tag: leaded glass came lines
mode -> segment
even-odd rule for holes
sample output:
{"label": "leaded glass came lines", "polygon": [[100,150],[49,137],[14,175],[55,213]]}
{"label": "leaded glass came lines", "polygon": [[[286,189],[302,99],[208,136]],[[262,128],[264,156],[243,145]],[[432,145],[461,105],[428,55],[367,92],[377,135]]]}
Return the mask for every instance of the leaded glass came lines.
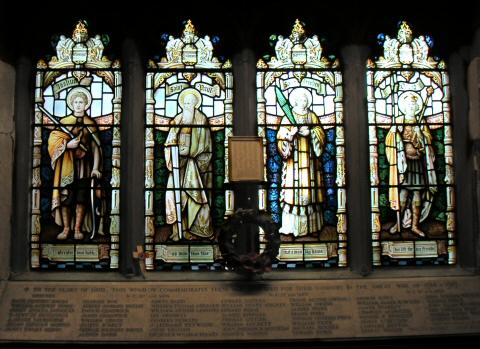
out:
{"label": "leaded glass came lines", "polygon": [[208,36],[199,38],[192,22],[188,21],[180,38],[170,38],[166,45],[166,56],[158,62],[150,61],[146,78],[145,181],[145,237],[146,265],[148,270],[219,269],[221,257],[217,239],[219,228],[226,214],[226,199],[230,200],[233,208],[233,194],[224,188],[228,180],[228,138],[232,133],[232,75],[230,62],[220,62],[213,55],[213,45]]}
{"label": "leaded glass came lines", "polygon": [[[346,266],[346,214],[342,90],[342,77],[337,60],[331,61],[322,56],[322,48],[317,36],[307,37],[303,25],[297,20],[289,37],[278,36],[275,45],[275,56],[267,63],[260,59],[257,65],[257,116],[258,135],[264,138],[265,156],[265,179],[269,186],[259,192],[260,201],[259,206],[266,209],[272,216],[273,220],[280,225],[281,243],[277,265],[315,267]],[[260,232],[260,250],[264,245],[263,232]]]}
{"label": "leaded glass came lines", "polygon": [[75,28],[71,38],[61,36],[56,46],[57,55],[47,62],[40,60],[37,65],[35,99],[34,139],[33,145],[31,268],[41,269],[109,270],[118,268],[120,174],[121,71],[118,61],[113,62],[103,56],[104,43],[99,36],[89,37],[86,22],[80,21]]}
{"label": "leaded glass came lines", "polygon": [[448,75],[443,61],[437,61],[428,55],[430,40],[423,36],[413,38],[412,31],[407,22],[400,22],[397,38],[384,37],[384,55],[375,61],[369,59],[367,73],[367,89],[369,124],[371,196],[372,202],[372,237],[374,265],[405,265],[452,264],[456,263],[455,228],[452,129],[450,114],[450,99]]}

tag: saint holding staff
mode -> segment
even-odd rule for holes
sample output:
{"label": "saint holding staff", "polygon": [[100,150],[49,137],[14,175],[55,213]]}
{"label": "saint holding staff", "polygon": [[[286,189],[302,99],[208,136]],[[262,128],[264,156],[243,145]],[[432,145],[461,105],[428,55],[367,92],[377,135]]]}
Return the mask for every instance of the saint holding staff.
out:
{"label": "saint holding staff", "polygon": [[[389,231],[393,234],[400,231],[402,226],[407,228],[411,226],[411,232],[423,238],[426,234],[419,228],[419,224],[426,219],[429,214],[434,194],[437,190],[437,181],[434,166],[435,156],[432,144],[432,137],[428,125],[423,118],[425,107],[421,96],[414,91],[406,91],[399,96],[398,108],[402,114],[396,118],[394,125],[390,129],[385,139],[387,160],[390,165],[389,176],[389,195],[390,207],[398,213],[397,222]],[[427,91],[427,101],[433,92],[430,87]]]}

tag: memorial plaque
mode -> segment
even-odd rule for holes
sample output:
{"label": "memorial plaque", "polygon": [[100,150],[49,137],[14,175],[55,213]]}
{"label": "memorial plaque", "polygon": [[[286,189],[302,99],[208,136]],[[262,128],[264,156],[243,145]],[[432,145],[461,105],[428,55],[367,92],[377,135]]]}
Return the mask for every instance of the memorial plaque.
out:
{"label": "memorial plaque", "polygon": [[371,279],[260,282],[186,282],[176,283],[156,282],[142,283],[96,282],[89,285],[73,282],[8,282],[2,295],[0,321],[0,340],[80,340],[84,341],[99,340],[139,341],[244,340],[259,339],[276,340],[402,336],[445,334],[480,333],[480,277],[468,277]]}
{"label": "memorial plaque", "polygon": [[252,137],[237,136],[229,138],[230,157],[229,166],[230,173],[229,176],[231,182],[244,181],[264,181],[263,145],[261,137]]}

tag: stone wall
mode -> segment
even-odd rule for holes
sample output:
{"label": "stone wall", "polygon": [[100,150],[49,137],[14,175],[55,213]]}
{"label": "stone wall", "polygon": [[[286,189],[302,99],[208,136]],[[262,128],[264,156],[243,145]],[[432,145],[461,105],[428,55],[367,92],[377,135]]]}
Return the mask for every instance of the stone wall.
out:
{"label": "stone wall", "polygon": [[14,108],[15,74],[14,68],[10,65],[0,61],[0,198],[0,218],[1,222],[0,227],[0,280],[8,279],[10,260],[10,244],[12,203],[13,163],[15,141],[14,124],[13,118]]}

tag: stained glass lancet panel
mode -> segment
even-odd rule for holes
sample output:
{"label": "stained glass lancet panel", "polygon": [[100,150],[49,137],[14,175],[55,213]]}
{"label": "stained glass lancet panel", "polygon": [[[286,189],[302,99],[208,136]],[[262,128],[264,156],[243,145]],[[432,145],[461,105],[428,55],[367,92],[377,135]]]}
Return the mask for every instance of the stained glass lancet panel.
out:
{"label": "stained glass lancet panel", "polygon": [[31,240],[31,267],[37,269],[109,270],[118,268],[119,225],[120,153],[121,78],[119,61],[113,62],[103,55],[104,46],[108,43],[108,35],[89,37],[86,22],[80,20],[70,37],[60,36],[56,45],[57,55],[46,61],[42,59],[37,63],[35,97],[35,113],[33,125],[33,154]]}
{"label": "stained glass lancet panel", "polygon": [[222,62],[213,56],[213,45],[218,38],[199,37],[192,23],[188,21],[180,38],[165,35],[166,47],[166,56],[158,62],[150,61],[146,78],[145,179],[145,238],[146,266],[148,270],[221,269],[217,237],[219,227],[233,208],[233,193],[224,186],[228,181],[228,139],[232,133],[232,95],[233,79],[230,61]]}
{"label": "stained glass lancet panel", "polygon": [[370,161],[373,259],[374,265],[405,265],[452,264],[456,263],[452,129],[450,110],[449,80],[444,62],[429,56],[429,49],[434,41],[428,36],[414,37],[411,29],[406,22],[400,22],[397,38],[380,34],[379,38],[384,50],[383,55],[376,60],[369,60],[367,66],[367,85]]}
{"label": "stained glass lancet panel", "polygon": [[[261,60],[257,63],[257,115],[258,135],[264,138],[265,179],[269,187],[259,190],[259,208],[269,212],[276,223],[280,225],[281,243],[278,258],[278,267],[326,267],[347,265],[346,249],[347,245],[345,179],[342,76],[337,58],[328,59],[322,55],[322,49],[318,36],[307,37],[301,23],[297,20],[289,37],[278,36],[271,39],[276,53],[267,63]],[[260,231],[260,251],[265,247],[264,233]]]}

